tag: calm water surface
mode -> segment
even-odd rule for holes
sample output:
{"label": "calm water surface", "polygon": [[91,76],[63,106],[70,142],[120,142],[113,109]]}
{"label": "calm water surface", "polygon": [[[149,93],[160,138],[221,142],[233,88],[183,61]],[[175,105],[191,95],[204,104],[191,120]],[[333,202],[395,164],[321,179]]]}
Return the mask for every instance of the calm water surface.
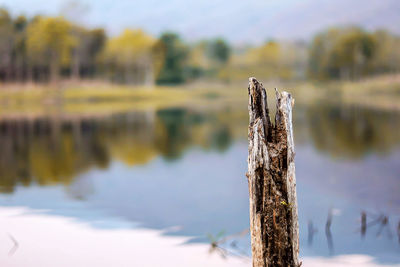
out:
{"label": "calm water surface", "polygon": [[[248,189],[245,174],[247,167],[247,134],[248,114],[246,108],[234,108],[228,106],[218,109],[184,108],[138,111],[102,117],[55,115],[33,119],[22,118],[5,118],[0,121],[0,262],[12,266],[32,266],[37,263],[63,267],[67,260],[75,259],[74,265],[87,266],[96,261],[78,261],[86,257],[107,265],[106,255],[118,257],[114,263],[118,266],[183,266],[191,262],[204,266],[250,266],[250,243],[248,233]],[[340,257],[347,257],[349,265],[365,266],[398,265],[400,261],[400,113],[327,103],[296,105],[294,117],[296,149],[296,166],[300,229],[301,255],[307,265],[312,266],[339,262]],[[145,255],[153,249],[165,252],[162,260],[150,259]],[[211,249],[210,242],[217,242],[220,248]],[[362,213],[367,222],[362,228]]]}

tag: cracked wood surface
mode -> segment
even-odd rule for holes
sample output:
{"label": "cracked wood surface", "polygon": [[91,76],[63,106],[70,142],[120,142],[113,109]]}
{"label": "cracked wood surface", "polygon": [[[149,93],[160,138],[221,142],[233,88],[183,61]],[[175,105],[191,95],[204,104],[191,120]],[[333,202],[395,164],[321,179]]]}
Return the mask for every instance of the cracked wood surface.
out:
{"label": "cracked wood surface", "polygon": [[267,101],[266,89],[254,78],[249,78],[248,92],[249,96],[249,124],[248,139],[249,143],[248,166],[248,179],[250,203],[250,223],[253,267],[282,266],[301,266],[298,259],[299,253],[299,236],[294,155],[295,157],[292,123],[292,108],[294,104],[294,100],[288,92],[279,93],[275,88],[277,106],[276,110],[275,123],[271,123]]}

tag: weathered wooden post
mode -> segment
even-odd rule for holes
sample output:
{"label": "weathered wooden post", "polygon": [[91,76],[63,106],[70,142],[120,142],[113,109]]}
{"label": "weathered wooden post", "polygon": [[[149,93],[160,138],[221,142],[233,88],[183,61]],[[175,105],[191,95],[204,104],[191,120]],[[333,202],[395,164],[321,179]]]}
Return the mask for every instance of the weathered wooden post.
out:
{"label": "weathered wooden post", "polygon": [[271,123],[267,101],[267,94],[261,83],[254,78],[250,78],[248,90],[249,98],[248,108],[250,117],[248,135],[249,144],[248,165],[248,177],[250,204],[250,223],[253,267],[282,266],[297,267],[301,265],[298,258],[299,254],[299,235],[294,157],[295,156],[292,125],[292,108],[294,104],[294,100],[288,92],[279,93],[275,88],[277,105],[275,123]]}

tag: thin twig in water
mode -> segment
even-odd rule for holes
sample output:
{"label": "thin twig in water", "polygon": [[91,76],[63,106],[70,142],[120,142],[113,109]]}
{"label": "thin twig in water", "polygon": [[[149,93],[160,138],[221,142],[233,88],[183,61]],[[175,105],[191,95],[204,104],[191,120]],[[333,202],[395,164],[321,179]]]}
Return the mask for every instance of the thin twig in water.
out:
{"label": "thin twig in water", "polygon": [[11,239],[14,244],[14,245],[10,250],[8,254],[10,256],[12,256],[16,251],[19,247],[19,244],[15,238],[9,233],[8,235],[10,239]]}
{"label": "thin twig in water", "polygon": [[330,228],[332,223],[333,211],[334,210],[330,209],[328,214],[327,221],[325,226],[325,230],[328,246],[329,251],[331,255],[334,253],[334,249],[333,240]]}
{"label": "thin twig in water", "polygon": [[364,210],[361,214],[361,236],[364,240],[366,234],[367,228],[367,215],[365,211]]}
{"label": "thin twig in water", "polygon": [[389,220],[388,216],[383,216],[380,222],[380,226],[377,233],[377,237],[379,237],[381,234],[383,230],[384,229],[386,228],[389,239],[393,238],[392,237],[392,233],[390,229]]}
{"label": "thin twig in water", "polygon": [[317,232],[317,228],[314,227],[312,222],[313,221],[309,220],[308,225],[308,246],[310,247],[312,246],[314,234]]}
{"label": "thin twig in water", "polygon": [[397,227],[398,241],[400,245],[400,220]]}
{"label": "thin twig in water", "polygon": [[231,244],[230,244],[232,248],[234,248],[240,253],[235,253],[224,248],[219,245],[226,243],[227,241],[232,239],[236,237],[242,237],[248,234],[249,233],[249,229],[248,228],[238,233],[219,238],[218,240],[219,235],[223,234],[223,232],[219,233],[216,237],[211,236],[213,235],[207,235],[210,240],[210,245],[209,253],[218,252],[221,256],[222,258],[226,258],[229,254],[235,256],[244,257],[248,257],[247,253],[243,250],[240,250],[237,246],[236,240],[232,240]]}

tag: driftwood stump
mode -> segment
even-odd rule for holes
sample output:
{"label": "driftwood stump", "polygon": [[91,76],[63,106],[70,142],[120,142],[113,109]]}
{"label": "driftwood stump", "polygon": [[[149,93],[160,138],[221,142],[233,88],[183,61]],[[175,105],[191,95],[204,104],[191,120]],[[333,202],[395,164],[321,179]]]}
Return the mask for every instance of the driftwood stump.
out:
{"label": "driftwood stump", "polygon": [[275,89],[277,105],[275,123],[271,123],[267,101],[267,94],[261,83],[254,78],[250,78],[248,90],[249,98],[248,108],[250,117],[248,135],[249,144],[248,165],[248,176],[250,204],[250,223],[253,267],[282,266],[291,266],[297,267],[301,265],[298,258],[299,252],[299,235],[294,157],[295,156],[292,125],[292,108],[294,104],[294,100],[289,93],[285,92],[280,93]]}

